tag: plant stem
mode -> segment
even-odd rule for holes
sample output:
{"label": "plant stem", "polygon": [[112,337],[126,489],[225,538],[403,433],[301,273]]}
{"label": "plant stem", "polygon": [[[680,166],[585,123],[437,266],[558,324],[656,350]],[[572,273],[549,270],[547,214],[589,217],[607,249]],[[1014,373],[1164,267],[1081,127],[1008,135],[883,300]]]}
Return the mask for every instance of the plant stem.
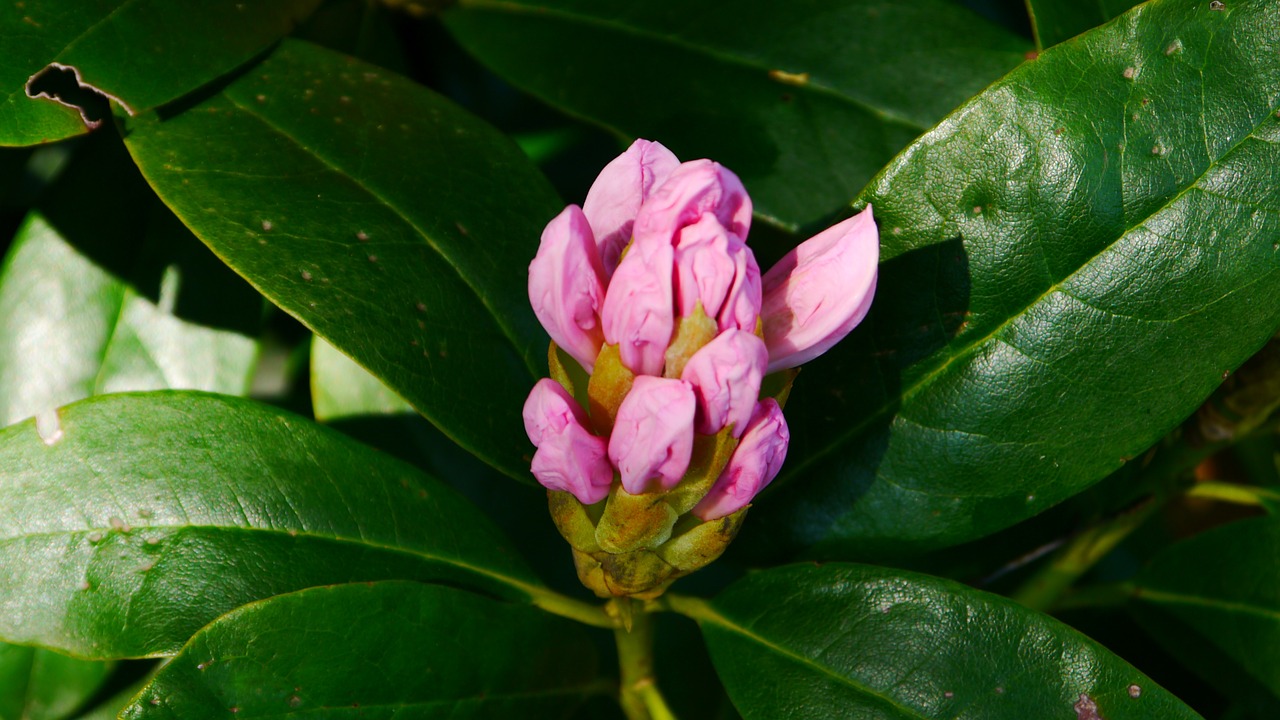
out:
{"label": "plant stem", "polygon": [[1280,492],[1266,488],[1230,483],[1209,481],[1197,483],[1186,491],[1186,496],[1204,498],[1237,504],[1259,507],[1266,509],[1280,505]]}
{"label": "plant stem", "polygon": [[1122,514],[1104,523],[1087,529],[1054,554],[1049,563],[1038,571],[1013,594],[1012,598],[1027,607],[1043,612],[1048,610],[1068,588],[1149,517],[1160,504],[1154,501],[1149,501],[1133,510]]}
{"label": "plant stem", "polygon": [[[630,611],[630,629],[616,626],[615,633],[621,677],[619,701],[628,720],[676,720],[657,686],[653,670],[653,617],[641,604],[634,604]],[[616,603],[630,603],[630,598],[612,601]]]}
{"label": "plant stem", "polygon": [[534,605],[548,612],[595,627],[614,629],[619,626],[618,621],[608,614],[604,605],[594,605],[565,596],[551,590],[522,584],[522,588],[528,593]]}

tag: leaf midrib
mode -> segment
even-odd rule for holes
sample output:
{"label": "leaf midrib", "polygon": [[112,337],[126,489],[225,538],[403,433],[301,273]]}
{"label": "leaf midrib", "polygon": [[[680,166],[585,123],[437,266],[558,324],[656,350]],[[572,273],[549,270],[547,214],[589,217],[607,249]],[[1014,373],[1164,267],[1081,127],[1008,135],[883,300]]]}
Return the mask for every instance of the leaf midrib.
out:
{"label": "leaf midrib", "polygon": [[450,254],[444,251],[428,232],[410,217],[401,207],[367,184],[317,149],[305,145],[286,130],[250,107],[237,101],[228,91],[221,95],[232,105],[246,115],[256,120],[307,155],[314,158],[324,166],[349,182],[391,211],[403,222],[457,275],[459,279],[476,297],[524,365],[531,379],[538,378],[538,371],[533,361],[523,349],[514,328],[506,319],[507,314],[496,312],[486,297]]}
{"label": "leaf midrib", "polygon": [[676,610],[685,614],[701,623],[708,622],[757,644],[792,662],[812,669],[859,693],[874,698],[884,706],[889,707],[907,717],[923,720],[929,720],[928,716],[917,710],[903,705],[896,700],[835,671],[831,668],[803,655],[797,653],[751,631],[720,613],[708,602],[692,598],[681,598]]}
{"label": "leaf midrib", "polygon": [[[459,5],[462,9],[507,11],[512,14],[544,18],[551,17],[582,25],[604,28],[617,33],[629,35],[660,46],[664,44],[706,57],[725,65],[748,69],[760,73],[761,79],[767,79],[770,72],[779,69],[757,63],[748,58],[707,46],[688,42],[678,35],[664,35],[647,28],[614,22],[601,17],[577,14],[558,8],[553,8],[542,5],[527,5],[507,0],[460,0]],[[911,130],[917,135],[929,127],[897,113],[844,93],[811,77],[804,85],[786,85],[790,92],[807,93],[834,98],[876,118],[886,124],[898,124]]]}
{"label": "leaf midrib", "polygon": [[1273,609],[1241,602],[1160,590],[1143,586],[1139,586],[1134,588],[1134,596],[1141,601],[1148,601],[1153,603],[1191,606],[1227,612],[1241,613],[1280,623],[1280,609]]}
{"label": "leaf midrib", "polygon": [[810,453],[802,462],[787,473],[787,481],[799,476],[811,467],[837,451],[840,447],[889,415],[897,408],[905,407],[914,397],[928,390],[931,382],[961,360],[967,360],[976,354],[976,350],[990,342],[1000,333],[1038,304],[1057,292],[1067,283],[1089,267],[1137,229],[1146,225],[1190,192],[1199,189],[1198,185],[1207,175],[1230,157],[1245,142],[1256,139],[1257,133],[1280,109],[1272,108],[1260,116],[1260,120],[1251,131],[1238,139],[1215,160],[1209,162],[1201,173],[1168,200],[1126,228],[1069,274],[1053,284],[1033,300],[981,337],[959,348],[933,369],[914,380],[899,393],[847,430],[831,440],[826,446]]}
{"label": "leaf midrib", "polygon": [[[244,532],[286,535],[291,538],[309,538],[382,551],[454,567],[495,581],[515,589],[531,599],[544,594],[543,588],[492,569],[488,569],[459,560],[417,549],[394,546],[364,538],[325,534],[297,528],[269,528],[235,525],[192,524],[167,525],[130,525],[130,532],[141,530],[152,530],[164,532],[189,530],[202,531]],[[90,527],[74,530],[65,529],[23,533],[0,537],[0,546],[9,542],[44,537],[57,537],[98,533],[104,536],[121,531],[111,527]]]}

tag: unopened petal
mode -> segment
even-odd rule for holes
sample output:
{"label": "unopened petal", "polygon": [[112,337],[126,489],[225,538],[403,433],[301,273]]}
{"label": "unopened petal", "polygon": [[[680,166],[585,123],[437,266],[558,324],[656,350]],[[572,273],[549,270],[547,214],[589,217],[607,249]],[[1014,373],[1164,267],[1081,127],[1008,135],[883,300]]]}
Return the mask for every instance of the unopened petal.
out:
{"label": "unopened petal", "polygon": [[754,331],[762,300],[760,271],[752,252],[740,238],[727,230],[714,215],[705,214],[695,223],[682,228],[677,234],[675,253],[675,286],[676,306],[681,316],[690,316],[699,301],[708,316],[716,319],[720,329],[734,328]]}
{"label": "unopened petal", "polygon": [[704,521],[715,520],[729,515],[743,508],[776,477],[785,460],[789,439],[789,432],[779,405],[770,397],[758,403],[744,434],[725,468],[709,492],[691,512]]}
{"label": "unopened petal", "polygon": [[709,435],[716,433],[728,426],[733,426],[733,435],[737,437],[743,434],[756,407],[762,379],[767,365],[767,350],[763,341],[753,333],[732,329],[723,332],[693,355],[680,377],[693,386],[696,403],[695,428],[698,433]]}
{"label": "unopened petal", "polygon": [[733,173],[717,163],[704,159],[684,163],[675,169],[642,205],[636,218],[633,234],[637,245],[657,243],[673,243],[677,231],[696,222],[705,214],[712,214],[728,231],[741,238],[746,238],[750,225],[752,204],[739,178]]}
{"label": "unopened petal", "polygon": [[592,434],[579,424],[570,424],[562,432],[546,434],[532,461],[531,470],[538,482],[549,489],[570,492],[583,504],[590,505],[603,500],[609,493],[614,474],[607,457],[607,445],[605,440]]}
{"label": "unopened petal", "polygon": [[674,325],[672,281],[673,269],[673,249],[669,246],[657,246],[646,252],[633,248],[622,261],[610,281],[602,312],[603,336],[608,343],[617,345],[623,364],[636,375],[662,375],[666,349],[670,343]]}
{"label": "unopened petal", "polygon": [[620,473],[623,488],[635,496],[657,489],[670,490],[679,483],[688,467],[692,452],[695,403],[692,386],[680,380],[640,375],[621,405],[608,445],[608,456]]}
{"label": "unopened petal", "polygon": [[579,207],[571,205],[548,224],[543,233],[539,251],[529,267],[529,296],[535,314],[552,339],[590,372],[603,340],[600,316],[605,295],[604,273],[591,228]]}
{"label": "unopened petal", "polygon": [[526,432],[531,442],[536,446],[541,446],[546,435],[563,432],[570,425],[586,426],[587,422],[586,414],[574,398],[555,380],[545,378],[538,381],[530,393],[523,407],[523,418]]}
{"label": "unopened petal", "polygon": [[641,205],[650,195],[655,188],[661,185],[679,164],[679,160],[665,147],[659,143],[638,138],[626,151],[605,166],[589,190],[583,205],[583,211],[595,235],[606,277],[610,277],[619,264],[622,251],[630,241],[634,222]]}
{"label": "unopened petal", "polygon": [[797,366],[821,354],[845,337],[866,315],[873,297],[878,268],[879,240],[871,209],[869,205],[864,211],[820,233],[791,251],[764,275],[761,317],[769,353],[769,372]]}

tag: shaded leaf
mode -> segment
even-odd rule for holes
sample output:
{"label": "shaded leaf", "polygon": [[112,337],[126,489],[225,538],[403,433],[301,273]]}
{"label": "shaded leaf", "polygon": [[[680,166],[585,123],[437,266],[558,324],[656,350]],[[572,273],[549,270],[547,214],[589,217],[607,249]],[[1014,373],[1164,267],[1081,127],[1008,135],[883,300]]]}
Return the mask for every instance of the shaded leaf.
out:
{"label": "shaded leaf", "polygon": [[[1233,522],[1171,546],[1155,557],[1135,580],[1135,612],[1140,615],[1158,611],[1178,622],[1160,635],[1162,642],[1178,646],[1191,633],[1198,636],[1198,643],[1208,642],[1220,655],[1218,663],[1232,674],[1242,674],[1280,699],[1280,568],[1275,561],[1280,555],[1280,519],[1268,517]],[[1191,659],[1194,668],[1210,657],[1199,652],[1181,654]]]}
{"label": "shaded leaf", "polygon": [[[5,52],[0,57],[0,145],[31,145],[83,134],[87,128],[77,104],[83,103],[83,90],[76,94],[78,82],[125,105],[130,112],[142,112],[181,97],[240,65],[282,36],[319,4],[319,0],[177,0],[43,0],[8,3],[0,14],[0,37],[4,37]],[[44,83],[31,84],[33,77],[52,63],[75,69],[76,76],[51,73]],[[63,101],[31,97],[43,90],[61,94]]]}
{"label": "shaded leaf", "polygon": [[126,140],[145,177],[195,234],[266,296],[379,377],[462,446],[515,477],[528,478],[528,449],[519,417],[524,398],[544,364],[546,337],[527,304],[526,274],[543,226],[560,208],[548,184],[511,141],[433,93],[391,73],[304,43],[286,41],[261,65],[201,103],[167,119],[148,116],[130,124]]}
{"label": "shaded leaf", "polygon": [[1273,335],[1280,316],[1280,56],[1256,48],[1280,46],[1273,2],[1234,2],[1225,13],[1191,0],[1155,0],[1071,43],[1054,47],[994,85],[904,152],[871,186],[862,198],[876,207],[884,257],[873,313],[838,349],[805,368],[786,408],[793,440],[780,491],[760,497],[742,538],[765,554],[784,548],[828,557],[885,556],[946,546],[991,533],[1078,493],[1141,452],[1198,407],[1219,383]]}
{"label": "shaded leaf", "polygon": [[1031,17],[1033,33],[1040,48],[1052,46],[1100,25],[1137,5],[1142,0],[1096,0],[1092,2],[1082,2],[1078,0],[1027,0],[1027,7]]}
{"label": "shaded leaf", "polygon": [[366,718],[415,718],[564,717],[588,696],[606,689],[595,678],[595,650],[580,626],[524,606],[511,605],[452,588],[400,582],[385,582],[311,589],[250,604],[225,615],[199,632],[120,716],[128,720],[148,718],[226,718],[229,711],[239,718],[276,717],[339,718],[357,714]]}
{"label": "shaded leaf", "polygon": [[843,564],[790,566],[756,573],[732,585],[712,602],[685,599],[675,606],[697,619],[707,640],[715,665],[743,718],[897,718],[910,719],[970,717],[1016,719],[1050,717],[1104,718],[1108,720],[1196,718],[1200,717],[1158,685],[1090,639],[1052,619],[997,596],[986,594],[947,580],[892,569]]}
{"label": "shaded leaf", "polygon": [[1025,41],[946,1],[924,0],[908,3],[875,0],[806,0],[781,4],[764,0],[704,0],[666,4],[592,0],[464,0],[443,19],[463,45],[510,82],[575,115],[597,122],[626,137],[643,136],[666,144],[683,159],[711,157],[740,175],[752,196],[757,212],[787,226],[809,223],[842,207],[902,147],[965,99],[1019,63],[1029,48]]}
{"label": "shaded leaf", "polygon": [[413,412],[411,406],[363,368],[320,337],[312,341],[310,374],[312,391],[312,403],[316,419],[323,422],[370,415],[395,415]]}
{"label": "shaded leaf", "polygon": [[70,717],[94,695],[106,680],[111,668],[110,664],[76,659],[46,650],[0,643],[0,720],[63,720]]}
{"label": "shaded leaf", "polygon": [[519,557],[481,514],[446,486],[412,467],[301,418],[238,398],[186,391],[101,396],[60,409],[54,428],[27,421],[0,431],[0,618],[0,639],[55,648],[88,658],[133,657],[171,653],[208,621],[246,602],[315,585],[391,578],[449,582],[520,600],[542,591]]}

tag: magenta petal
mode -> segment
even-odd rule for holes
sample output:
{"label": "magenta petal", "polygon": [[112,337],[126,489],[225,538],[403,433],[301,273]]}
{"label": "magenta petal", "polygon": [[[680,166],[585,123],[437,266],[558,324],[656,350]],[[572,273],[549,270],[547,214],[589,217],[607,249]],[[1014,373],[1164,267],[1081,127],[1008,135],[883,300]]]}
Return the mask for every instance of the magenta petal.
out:
{"label": "magenta petal", "polygon": [[672,280],[673,249],[669,245],[654,247],[645,252],[633,247],[620,264],[610,281],[602,312],[604,338],[608,343],[618,345],[622,363],[634,373],[642,375],[661,375],[665,362],[665,355],[674,327]]}
{"label": "magenta petal", "polygon": [[527,435],[538,448],[531,465],[532,473],[541,484],[550,489],[569,492],[586,504],[593,504],[608,495],[614,472],[607,458],[607,444],[605,439],[593,435],[587,430],[585,413],[575,400],[554,380],[542,379],[534,387],[524,405],[523,416]]}
{"label": "magenta petal", "polygon": [[604,273],[591,229],[580,208],[571,205],[549,223],[543,233],[538,253],[529,267],[529,297],[536,316],[553,340],[591,373],[603,339],[599,315],[604,301]]}
{"label": "magenta petal", "polygon": [[780,407],[771,397],[758,403],[742,438],[725,468],[707,495],[691,512],[704,521],[716,520],[731,514],[744,507],[776,477],[784,462],[789,442],[789,432]]}
{"label": "magenta petal", "polygon": [[767,364],[767,350],[763,341],[753,333],[733,329],[725,331],[695,353],[685,366],[681,379],[693,385],[696,403],[695,428],[699,434],[715,434],[727,426],[734,426],[733,436],[737,437],[743,434],[756,406],[762,380]]}
{"label": "magenta petal", "polygon": [[791,251],[764,275],[761,316],[770,358],[768,372],[797,366],[821,354],[845,337],[866,315],[873,297],[878,267],[879,240],[871,206],[864,211],[822,232]]}
{"label": "magenta petal", "polygon": [[649,376],[638,376],[620,406],[608,446],[608,456],[620,472],[622,485],[630,494],[641,494],[653,490],[653,480],[663,490],[670,490],[679,483],[687,469],[692,453],[695,401],[692,387],[683,381]]}
{"label": "magenta petal", "polygon": [[637,245],[674,242],[676,232],[682,227],[695,223],[705,214],[714,215],[727,230],[740,238],[746,238],[750,225],[752,204],[741,182],[735,174],[717,163],[705,159],[683,163],[657,188],[641,207],[636,217],[633,233]]}
{"label": "magenta petal", "polygon": [[741,239],[726,230],[714,216],[709,214],[679,231],[675,251],[675,288],[676,306],[682,316],[690,316],[699,300],[706,314],[717,321],[720,329],[736,328],[754,332],[762,301],[760,271],[752,252]]}
{"label": "magenta petal", "polygon": [[605,166],[589,190],[583,205],[583,211],[592,228],[603,264],[606,279],[612,275],[620,261],[620,255],[631,239],[634,221],[643,201],[679,166],[679,159],[660,143],[637,139],[626,151]]}
{"label": "magenta petal", "polygon": [[555,380],[545,378],[538,381],[531,391],[523,407],[523,418],[526,432],[531,442],[536,446],[541,446],[546,435],[563,432],[566,427],[575,424],[582,426],[587,424],[586,414],[574,398]]}

